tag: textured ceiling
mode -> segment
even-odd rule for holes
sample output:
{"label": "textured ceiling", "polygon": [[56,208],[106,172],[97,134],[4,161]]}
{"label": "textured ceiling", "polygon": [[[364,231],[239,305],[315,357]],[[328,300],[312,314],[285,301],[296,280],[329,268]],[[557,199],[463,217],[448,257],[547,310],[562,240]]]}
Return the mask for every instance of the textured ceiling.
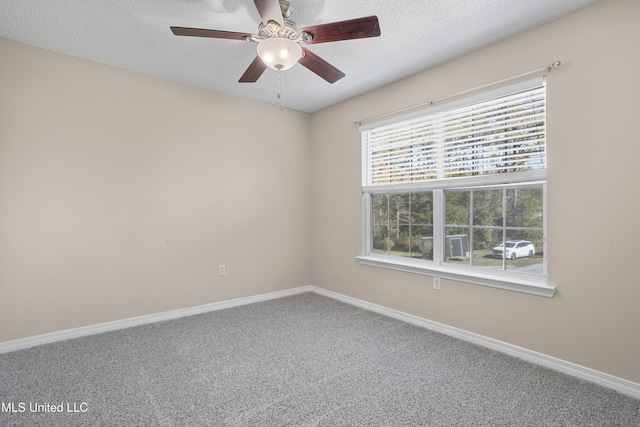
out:
{"label": "textured ceiling", "polygon": [[260,19],[253,1],[247,0],[0,0],[0,37],[87,59],[214,90],[307,112],[312,112],[397,80],[580,8],[597,0],[412,0],[402,1],[380,0],[291,0],[293,11],[290,18],[302,27],[374,15],[378,15],[382,36],[373,38],[309,45],[309,49],[345,73],[346,77],[331,85],[299,64],[283,73],[282,101],[277,98],[280,85],[277,72],[267,69],[256,83],[237,83],[239,79],[256,55],[256,44],[242,41],[174,36],[168,27],[177,26],[256,33]]}

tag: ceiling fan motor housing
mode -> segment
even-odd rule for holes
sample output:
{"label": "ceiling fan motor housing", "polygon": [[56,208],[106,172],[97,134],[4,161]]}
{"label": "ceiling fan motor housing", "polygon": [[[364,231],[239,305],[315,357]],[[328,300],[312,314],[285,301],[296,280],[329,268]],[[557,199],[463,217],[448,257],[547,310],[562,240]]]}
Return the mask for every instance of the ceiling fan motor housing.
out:
{"label": "ceiling fan motor housing", "polygon": [[287,0],[279,0],[279,4],[281,9],[282,15],[284,18],[288,18],[291,15],[292,9],[290,2]]}
{"label": "ceiling fan motor housing", "polygon": [[284,26],[280,25],[278,22],[271,20],[265,25],[264,23],[260,23],[258,30],[257,39],[255,38],[252,40],[259,42],[266,39],[278,37],[285,38],[298,42],[309,43],[312,39],[312,35],[304,31],[300,32],[296,23],[288,18],[291,14],[292,8],[290,2],[287,0],[279,0],[280,7],[283,17]]}
{"label": "ceiling fan motor housing", "polygon": [[259,25],[258,36],[262,40],[270,38],[279,37],[295,40],[299,39],[298,34],[297,25],[292,21],[285,19],[285,26],[283,27],[278,23],[274,21],[269,21],[267,26],[262,23]]}

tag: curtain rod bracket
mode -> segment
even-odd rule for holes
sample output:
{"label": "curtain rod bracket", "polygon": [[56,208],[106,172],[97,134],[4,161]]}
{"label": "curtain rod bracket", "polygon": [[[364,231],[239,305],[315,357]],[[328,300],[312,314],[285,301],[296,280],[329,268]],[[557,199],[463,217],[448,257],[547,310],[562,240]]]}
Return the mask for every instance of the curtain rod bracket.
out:
{"label": "curtain rod bracket", "polygon": [[557,68],[562,64],[561,61],[556,61],[551,64],[547,66],[547,71],[550,72],[553,68]]}

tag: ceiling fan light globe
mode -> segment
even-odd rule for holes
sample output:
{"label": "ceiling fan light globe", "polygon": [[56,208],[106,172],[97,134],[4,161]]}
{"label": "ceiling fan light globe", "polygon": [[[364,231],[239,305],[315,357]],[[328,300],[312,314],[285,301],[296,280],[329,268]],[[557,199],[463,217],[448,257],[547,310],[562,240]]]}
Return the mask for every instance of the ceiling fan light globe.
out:
{"label": "ceiling fan light globe", "polygon": [[303,55],[302,49],[298,43],[288,39],[280,37],[275,37],[260,41],[257,47],[257,53],[266,66],[272,69],[280,71],[287,70],[294,66]]}

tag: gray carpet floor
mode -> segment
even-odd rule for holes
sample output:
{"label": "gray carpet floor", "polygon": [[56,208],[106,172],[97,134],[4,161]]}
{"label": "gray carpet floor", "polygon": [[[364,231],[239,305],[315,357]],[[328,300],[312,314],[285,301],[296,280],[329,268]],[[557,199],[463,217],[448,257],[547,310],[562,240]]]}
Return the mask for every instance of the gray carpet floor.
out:
{"label": "gray carpet floor", "polygon": [[304,294],[50,344],[0,355],[0,426],[55,426],[483,426],[640,426],[640,401],[602,387],[412,325],[311,293]]}

